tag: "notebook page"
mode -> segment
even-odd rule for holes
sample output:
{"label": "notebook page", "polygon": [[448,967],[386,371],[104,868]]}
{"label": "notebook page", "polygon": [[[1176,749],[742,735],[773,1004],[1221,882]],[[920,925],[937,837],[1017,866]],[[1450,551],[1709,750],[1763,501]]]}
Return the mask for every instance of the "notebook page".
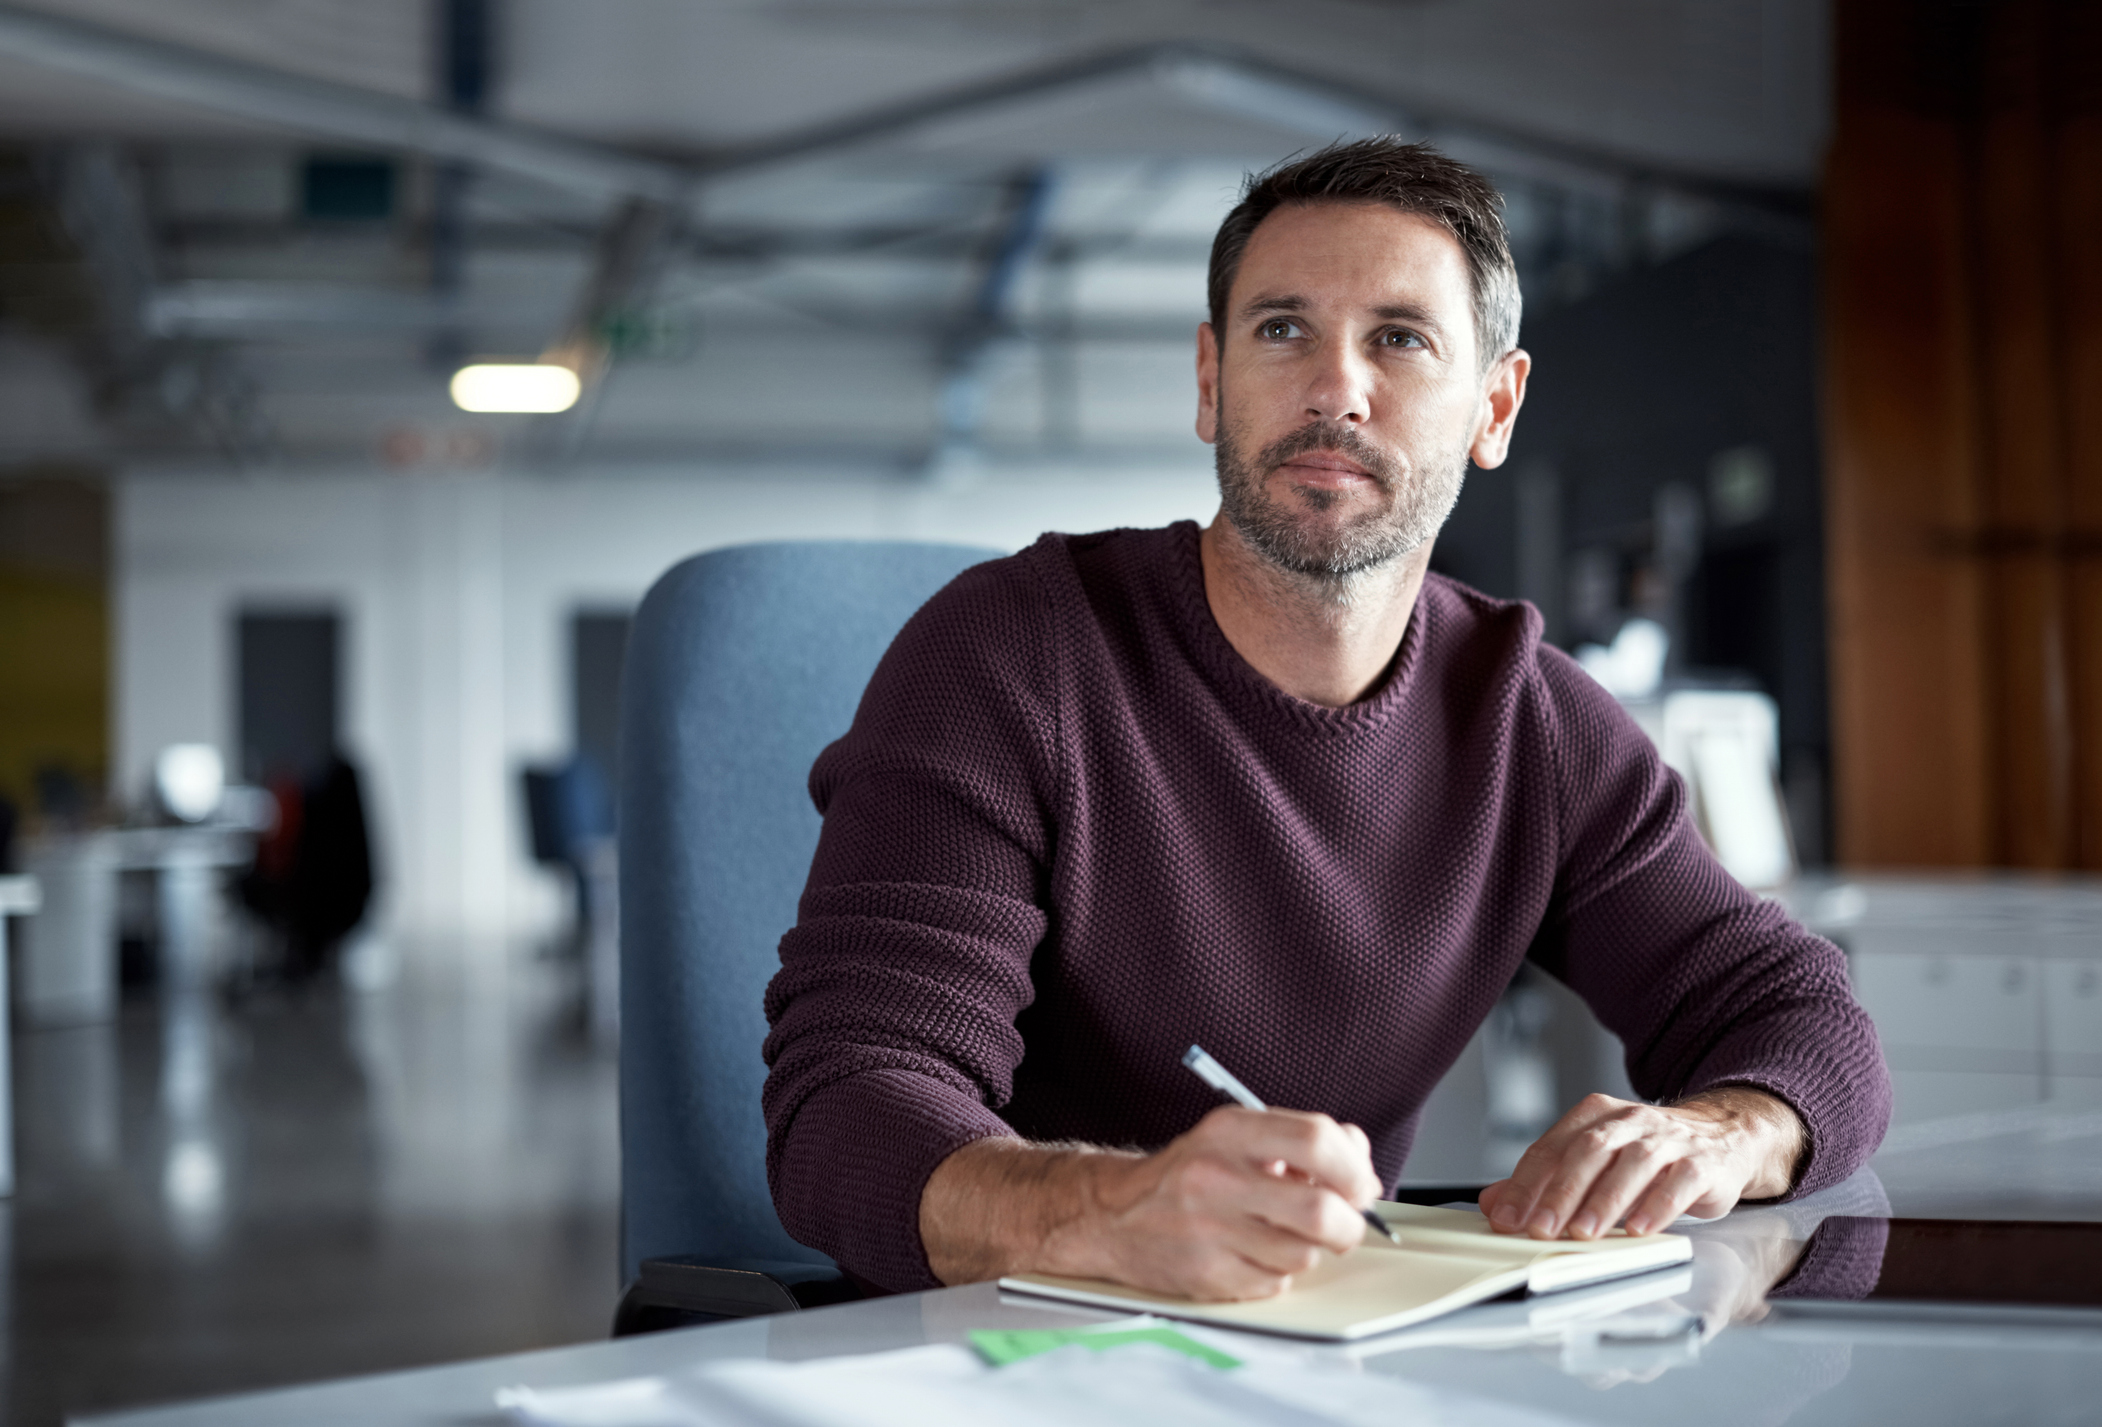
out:
{"label": "notebook page", "polygon": [[1228,1326],[1325,1338],[1355,1336],[1368,1323],[1436,1311],[1435,1306],[1457,1295],[1462,1301],[1522,1285],[1526,1266],[1503,1259],[1474,1258],[1450,1251],[1417,1255],[1368,1237],[1368,1248],[1340,1257],[1324,1253],[1315,1268],[1294,1278],[1292,1289],[1277,1297],[1238,1303],[1199,1303],[1182,1301],[1098,1281],[1030,1275],[1002,1282],[1025,1291],[1035,1284],[1096,1304],[1146,1310]]}
{"label": "notebook page", "polygon": [[[1438,1208],[1377,1201],[1372,1208],[1401,1235],[1404,1247],[1433,1252],[1453,1251],[1507,1263],[1531,1263],[1550,1255],[1578,1254],[1590,1256],[1619,1253],[1634,1248],[1672,1242],[1681,1236],[1662,1234],[1631,1236],[1618,1229],[1596,1240],[1535,1240],[1523,1236],[1498,1233],[1479,1212]],[[1686,1256],[1675,1250],[1666,1250],[1664,1258],[1673,1259]],[[1378,1243],[1376,1237],[1368,1236],[1367,1244]]]}

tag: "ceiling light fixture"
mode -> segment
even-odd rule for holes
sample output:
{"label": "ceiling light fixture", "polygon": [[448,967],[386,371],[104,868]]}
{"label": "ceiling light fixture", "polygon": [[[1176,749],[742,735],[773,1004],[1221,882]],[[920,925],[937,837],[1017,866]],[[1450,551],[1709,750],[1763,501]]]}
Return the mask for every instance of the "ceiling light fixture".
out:
{"label": "ceiling light fixture", "polygon": [[461,410],[476,413],[526,413],[549,414],[566,411],[577,402],[582,386],[576,373],[568,367],[549,363],[480,363],[463,367],[453,376],[450,387],[452,399]]}

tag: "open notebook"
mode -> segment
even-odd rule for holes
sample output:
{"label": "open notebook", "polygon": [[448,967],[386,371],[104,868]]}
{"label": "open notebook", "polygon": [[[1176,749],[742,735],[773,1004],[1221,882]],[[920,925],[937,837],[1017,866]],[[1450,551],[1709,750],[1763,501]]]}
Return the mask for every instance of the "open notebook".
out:
{"label": "open notebook", "polygon": [[1362,1247],[1346,1256],[1327,1256],[1277,1298],[1235,1303],[1205,1303],[1163,1297],[1105,1282],[1031,1274],[1001,1279],[1002,1289],[1126,1311],[1141,1311],[1222,1326],[1327,1340],[1351,1340],[1404,1327],[1516,1290],[1543,1294],[1688,1261],[1692,1254],[1691,1240],[1673,1233],[1631,1237],[1618,1232],[1596,1241],[1540,1241],[1496,1234],[1481,1213],[1381,1202],[1373,1207],[1401,1236],[1399,1248],[1367,1230]]}

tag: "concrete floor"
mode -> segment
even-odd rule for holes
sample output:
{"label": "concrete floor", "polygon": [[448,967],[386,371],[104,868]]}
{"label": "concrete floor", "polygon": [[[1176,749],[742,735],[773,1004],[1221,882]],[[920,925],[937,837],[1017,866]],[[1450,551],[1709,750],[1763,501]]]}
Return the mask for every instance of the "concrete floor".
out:
{"label": "concrete floor", "polygon": [[8,1292],[0,1318],[0,1388],[8,1424],[49,1427],[69,1413],[213,1394],[604,1337],[615,1300],[618,1169],[614,1060],[584,1042],[574,969],[545,961],[493,959],[480,967],[442,949],[408,958],[413,969],[385,991],[261,995],[245,1003],[130,1004],[116,1024],[20,1032],[15,1045],[18,1193],[0,1204],[0,1264]]}

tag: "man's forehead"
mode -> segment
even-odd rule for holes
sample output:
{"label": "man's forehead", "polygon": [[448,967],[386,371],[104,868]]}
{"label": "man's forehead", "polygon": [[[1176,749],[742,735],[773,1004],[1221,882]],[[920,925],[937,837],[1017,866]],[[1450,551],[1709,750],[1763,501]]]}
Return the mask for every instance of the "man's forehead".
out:
{"label": "man's forehead", "polygon": [[1289,293],[1311,297],[1313,288],[1338,284],[1364,289],[1363,296],[1372,303],[1404,294],[1413,305],[1440,300],[1468,301],[1466,255],[1452,234],[1432,219],[1381,203],[1325,201],[1280,205],[1254,229],[1235,276],[1232,298],[1237,310],[1254,298]]}

